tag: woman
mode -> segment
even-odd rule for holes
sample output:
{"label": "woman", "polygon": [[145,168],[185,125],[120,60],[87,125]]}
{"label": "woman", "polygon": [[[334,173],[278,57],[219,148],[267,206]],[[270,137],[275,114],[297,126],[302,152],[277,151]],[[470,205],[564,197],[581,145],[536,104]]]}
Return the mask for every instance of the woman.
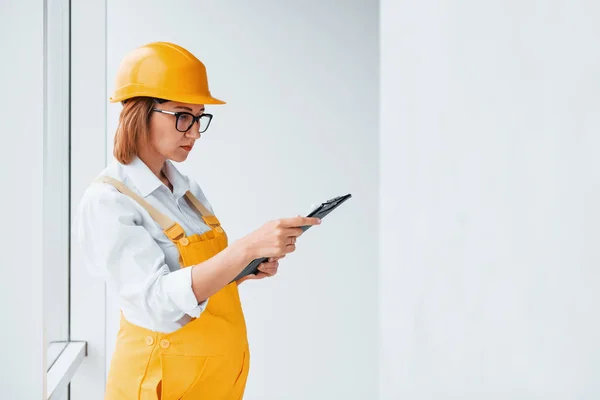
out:
{"label": "woman", "polygon": [[86,191],[78,208],[74,224],[74,232],[89,270],[103,277],[118,293],[121,309],[121,324],[106,386],[106,399],[240,399],[243,395],[249,368],[249,356],[245,322],[238,292],[240,281],[232,282],[250,261],[259,257],[269,257],[256,274],[242,279],[259,279],[277,274],[279,259],[294,251],[296,240],[303,232],[300,226],[319,224],[319,219],[296,217],[270,222],[229,246],[226,235],[199,185],[179,172],[172,163],[186,160],[196,141],[209,126],[212,115],[205,112],[205,104],[225,104],[210,94],[204,64],[186,50],[174,44],[160,42],[146,45],[135,50],[122,61],[117,75],[116,90],[110,101],[123,103],[114,143],[115,162],[106,168]]}

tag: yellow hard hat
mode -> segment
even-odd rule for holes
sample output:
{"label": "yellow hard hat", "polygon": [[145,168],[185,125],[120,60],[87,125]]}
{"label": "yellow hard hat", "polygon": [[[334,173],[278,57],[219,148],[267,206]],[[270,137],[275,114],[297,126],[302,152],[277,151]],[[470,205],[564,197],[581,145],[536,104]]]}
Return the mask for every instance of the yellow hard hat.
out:
{"label": "yellow hard hat", "polygon": [[205,65],[187,50],[177,45],[166,42],[153,42],[140,47],[134,50],[123,59],[119,67],[116,78],[116,88],[109,102],[118,102],[139,96],[150,97],[192,104],[225,104],[224,101],[214,98],[209,91],[207,75]]}

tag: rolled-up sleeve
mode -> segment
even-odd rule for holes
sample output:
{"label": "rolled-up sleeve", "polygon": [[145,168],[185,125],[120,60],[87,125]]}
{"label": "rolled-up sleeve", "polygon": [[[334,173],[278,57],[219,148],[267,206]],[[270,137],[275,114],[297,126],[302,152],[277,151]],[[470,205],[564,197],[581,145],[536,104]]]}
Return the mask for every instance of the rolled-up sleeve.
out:
{"label": "rolled-up sleeve", "polygon": [[103,185],[93,185],[86,193],[79,205],[73,223],[73,233],[82,259],[91,275],[101,277],[117,291],[121,301],[147,315],[152,320],[158,325],[162,322],[176,322],[186,314],[197,319],[204,310],[209,300],[198,303],[192,289],[191,268],[185,268],[171,272],[165,261],[165,254],[148,231],[138,223],[142,218],[140,212],[132,203],[131,199],[114,190],[98,187]]}

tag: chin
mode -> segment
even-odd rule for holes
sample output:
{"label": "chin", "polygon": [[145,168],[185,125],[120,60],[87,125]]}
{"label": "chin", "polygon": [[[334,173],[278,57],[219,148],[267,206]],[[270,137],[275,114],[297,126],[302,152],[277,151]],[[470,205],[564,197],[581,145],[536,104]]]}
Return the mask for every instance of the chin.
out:
{"label": "chin", "polygon": [[171,157],[169,157],[170,160],[180,163],[184,161],[188,158],[189,153],[185,154],[179,154],[175,153],[177,154],[172,154]]}

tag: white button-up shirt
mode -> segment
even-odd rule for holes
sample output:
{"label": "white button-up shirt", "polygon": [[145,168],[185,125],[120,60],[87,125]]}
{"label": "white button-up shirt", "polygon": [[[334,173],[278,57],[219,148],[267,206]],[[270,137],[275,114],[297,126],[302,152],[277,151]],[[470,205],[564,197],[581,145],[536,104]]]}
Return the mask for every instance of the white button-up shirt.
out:
{"label": "white button-up shirt", "polygon": [[[189,320],[186,315],[197,318],[206,307],[208,300],[198,304],[191,287],[191,268],[180,268],[178,249],[167,237],[162,229],[139,204],[110,185],[102,183],[93,183],[85,192],[77,209],[73,225],[73,232],[81,257],[91,275],[102,277],[116,291],[124,317],[131,323],[152,330],[166,333],[174,331],[182,326],[181,320]],[[172,193],[140,159],[136,158],[130,165],[124,165],[115,161],[99,175],[118,179],[160,211],[181,225],[187,235],[200,234],[210,229],[185,199],[184,194],[189,190],[209,211],[213,211],[204,194],[197,183],[180,173],[171,162],[167,161],[164,172],[174,188]]]}

